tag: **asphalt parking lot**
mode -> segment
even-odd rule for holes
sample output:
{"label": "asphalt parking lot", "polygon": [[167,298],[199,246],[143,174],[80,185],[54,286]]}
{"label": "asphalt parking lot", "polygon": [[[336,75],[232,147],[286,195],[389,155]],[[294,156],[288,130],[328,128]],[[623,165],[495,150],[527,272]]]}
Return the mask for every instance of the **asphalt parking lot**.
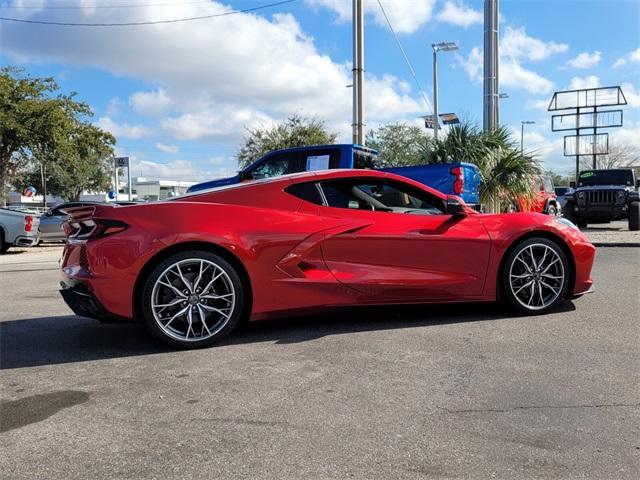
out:
{"label": "asphalt parking lot", "polygon": [[171,351],[150,339],[139,325],[106,325],[73,316],[57,294],[59,247],[0,256],[0,357],[2,397],[0,476],[7,479],[144,478],[271,478],[275,479],[400,478],[638,478],[640,471],[640,248],[599,248],[594,273],[596,292],[567,304],[557,313],[535,317],[515,317],[494,305],[372,309],[254,324],[216,348],[185,352]]}

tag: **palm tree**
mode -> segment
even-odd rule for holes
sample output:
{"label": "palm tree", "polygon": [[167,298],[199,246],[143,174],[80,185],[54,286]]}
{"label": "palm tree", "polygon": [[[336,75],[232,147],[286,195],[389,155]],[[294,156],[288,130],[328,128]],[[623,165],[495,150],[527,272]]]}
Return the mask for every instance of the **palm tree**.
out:
{"label": "palm tree", "polygon": [[452,127],[442,139],[431,142],[431,149],[425,153],[425,163],[462,161],[474,164],[479,168],[481,174],[480,199],[488,211],[495,212],[505,211],[508,205],[513,204],[515,197],[533,198],[534,179],[542,172],[534,156],[530,152],[522,156],[507,128],[501,127],[492,132],[485,132],[470,123],[464,123]]}

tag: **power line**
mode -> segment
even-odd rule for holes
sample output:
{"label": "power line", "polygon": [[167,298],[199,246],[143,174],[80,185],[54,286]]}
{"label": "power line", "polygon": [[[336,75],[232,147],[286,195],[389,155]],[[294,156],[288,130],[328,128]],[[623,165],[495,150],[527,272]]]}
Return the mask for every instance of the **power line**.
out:
{"label": "power line", "polygon": [[74,10],[91,8],[92,9],[105,9],[128,8],[137,8],[163,6],[189,5],[204,4],[210,3],[214,0],[198,0],[200,1],[181,2],[159,3],[120,4],[104,5],[89,4],[77,5],[44,5],[40,6],[30,5],[0,5],[0,9],[16,9],[53,10]]}
{"label": "power line", "polygon": [[192,17],[187,18],[163,20],[157,21],[132,22],[114,23],[82,23],[44,21],[38,20],[20,19],[8,17],[0,17],[0,21],[5,21],[21,23],[58,26],[89,27],[103,27],[126,26],[137,26],[163,24],[167,24],[208,19],[243,13],[247,13],[295,2],[296,0],[282,0],[282,1],[244,9],[215,14]]}
{"label": "power line", "polygon": [[382,4],[381,0],[377,0],[380,8],[391,31],[408,67],[409,70],[417,86],[419,91],[422,95],[424,101],[427,107],[427,111],[432,111],[433,108],[417,77],[409,59],[392,25]]}

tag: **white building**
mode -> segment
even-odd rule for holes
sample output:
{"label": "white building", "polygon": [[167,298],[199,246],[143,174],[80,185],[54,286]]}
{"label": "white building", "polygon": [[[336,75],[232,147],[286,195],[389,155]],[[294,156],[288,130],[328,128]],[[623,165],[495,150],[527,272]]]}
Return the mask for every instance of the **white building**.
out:
{"label": "white building", "polygon": [[[189,187],[196,182],[191,182],[167,180],[149,180],[142,177],[138,177],[132,180],[132,195],[133,199],[144,201],[151,201],[160,200],[184,194]],[[128,190],[126,185],[119,189],[118,198],[119,202],[128,200]]]}

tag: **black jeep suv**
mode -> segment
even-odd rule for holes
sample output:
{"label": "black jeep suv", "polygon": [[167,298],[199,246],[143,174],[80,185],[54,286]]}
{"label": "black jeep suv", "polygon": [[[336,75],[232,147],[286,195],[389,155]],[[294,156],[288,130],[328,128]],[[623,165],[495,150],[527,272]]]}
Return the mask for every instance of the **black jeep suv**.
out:
{"label": "black jeep suv", "polygon": [[564,217],[575,223],[581,228],[586,228],[588,223],[606,223],[616,220],[628,218],[629,230],[640,230],[640,201],[638,189],[640,185],[640,180],[636,181],[633,169],[604,169],[600,170],[587,170],[580,172],[577,184],[574,190],[565,193],[566,203],[563,209]]}

